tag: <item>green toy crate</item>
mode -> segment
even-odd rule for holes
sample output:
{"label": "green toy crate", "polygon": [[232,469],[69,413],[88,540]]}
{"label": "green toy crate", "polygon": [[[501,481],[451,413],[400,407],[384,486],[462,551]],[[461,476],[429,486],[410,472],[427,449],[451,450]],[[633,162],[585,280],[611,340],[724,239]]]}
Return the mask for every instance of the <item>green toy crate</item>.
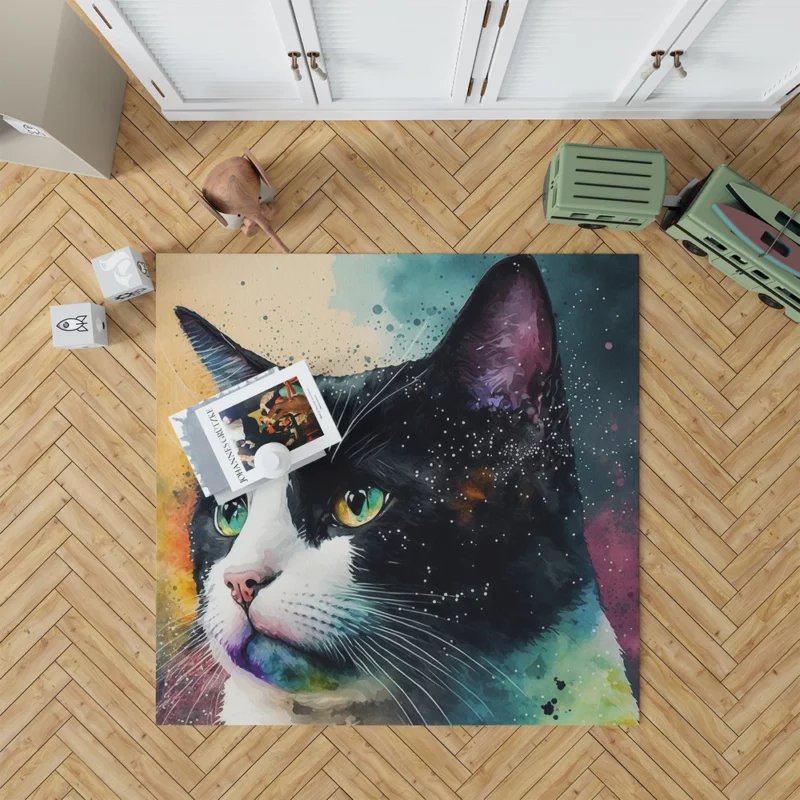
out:
{"label": "green toy crate", "polygon": [[720,166],[711,172],[707,178],[681,194],[678,207],[667,211],[661,223],[661,228],[673,238],[681,242],[688,251],[698,256],[708,256],[710,263],[725,274],[749,290],[757,292],[763,302],[771,307],[783,308],[790,319],[800,323],[800,277],[775,265],[755,252],[727,226],[711,207],[716,203],[726,204],[746,211],[726,186],[730,183],[745,185],[762,191],[728,166]]}
{"label": "green toy crate", "polygon": [[570,224],[588,228],[609,228],[625,230],[640,230],[656,220],[662,209],[666,188],[666,158],[660,151],[621,148],[565,143],[560,146],[547,171],[544,187],[544,204],[547,221],[551,223]]}

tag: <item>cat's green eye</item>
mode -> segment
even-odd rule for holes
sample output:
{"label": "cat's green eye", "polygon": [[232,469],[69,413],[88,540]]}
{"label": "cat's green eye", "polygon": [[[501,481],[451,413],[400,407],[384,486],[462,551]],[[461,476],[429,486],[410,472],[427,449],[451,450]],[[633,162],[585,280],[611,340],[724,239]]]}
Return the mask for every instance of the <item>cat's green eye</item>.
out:
{"label": "cat's green eye", "polygon": [[388,497],[382,490],[375,487],[365,487],[340,492],[334,499],[333,506],[333,514],[337,521],[347,527],[353,528],[362,526],[376,517],[384,507]]}
{"label": "cat's green eye", "polygon": [[246,496],[242,496],[234,499],[222,505],[216,507],[214,519],[215,526],[218,532],[223,536],[230,537],[237,536],[243,529],[248,513],[248,506]]}

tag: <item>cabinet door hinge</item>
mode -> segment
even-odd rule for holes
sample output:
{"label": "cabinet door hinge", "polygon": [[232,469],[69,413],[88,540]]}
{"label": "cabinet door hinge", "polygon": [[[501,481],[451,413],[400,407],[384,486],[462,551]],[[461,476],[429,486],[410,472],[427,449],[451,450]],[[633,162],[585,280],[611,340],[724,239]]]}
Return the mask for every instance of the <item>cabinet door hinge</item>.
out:
{"label": "cabinet door hinge", "polygon": [[485,11],[482,23],[482,28],[486,28],[491,9],[492,4],[491,0],[487,0]]}
{"label": "cabinet door hinge", "polygon": [[471,95],[474,83],[474,78],[471,77],[469,81],[468,87],[466,95],[468,97]]}
{"label": "cabinet door hinge", "polygon": [[482,85],[480,93],[480,97],[483,97],[486,91],[488,82],[488,75],[484,80],[483,84]]}
{"label": "cabinet door hinge", "polygon": [[498,26],[501,29],[504,25],[508,11],[509,5],[509,0],[506,0],[502,10],[501,15]]}

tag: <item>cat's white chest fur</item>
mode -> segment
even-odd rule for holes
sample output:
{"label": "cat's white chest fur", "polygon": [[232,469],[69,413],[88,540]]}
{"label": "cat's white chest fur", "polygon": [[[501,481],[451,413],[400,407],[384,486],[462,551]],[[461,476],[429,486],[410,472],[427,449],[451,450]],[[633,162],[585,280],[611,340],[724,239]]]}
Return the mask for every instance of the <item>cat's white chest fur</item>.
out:
{"label": "cat's white chest fur", "polygon": [[231,667],[231,673],[224,685],[222,708],[220,714],[220,722],[229,725],[282,725],[291,724],[293,720],[291,710],[292,701],[291,696],[275,688],[246,672],[235,667]]}

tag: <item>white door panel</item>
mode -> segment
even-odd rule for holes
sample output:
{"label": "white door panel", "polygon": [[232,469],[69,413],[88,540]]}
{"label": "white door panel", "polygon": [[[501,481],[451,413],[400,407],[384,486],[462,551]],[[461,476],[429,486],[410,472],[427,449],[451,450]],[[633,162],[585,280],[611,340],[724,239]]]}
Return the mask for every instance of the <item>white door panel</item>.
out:
{"label": "white door panel", "polygon": [[[529,0],[517,32],[510,25],[501,33],[495,58],[499,61],[504,55],[507,65],[501,75],[490,74],[489,84],[495,84],[487,94],[487,101],[516,105],[533,104],[613,103],[623,96],[633,76],[644,67],[652,50],[658,49],[658,41],[702,0],[682,0],[666,3],[659,0]],[[518,0],[510,0],[512,9]]]}
{"label": "white door panel", "polygon": [[316,104],[313,88],[306,73],[304,82],[294,80],[287,53],[298,49],[300,43],[288,0],[118,0],[77,0],[101,31],[161,104],[170,108],[188,109],[194,107],[289,107]]}
{"label": "white door panel", "polygon": [[463,104],[480,33],[485,0],[407,0],[403,2],[380,2],[376,0],[293,0],[293,7],[305,53],[317,52],[321,53],[320,64],[329,79],[323,80],[315,73],[313,80],[320,103],[344,105],[349,107],[378,106],[389,108],[398,104]]}
{"label": "white door panel", "polygon": [[674,69],[670,69],[649,96],[650,101],[680,102],[713,101],[759,102],[767,99],[783,86],[800,81],[800,45],[797,40],[800,27],[800,0],[726,0],[708,23],[691,42],[679,42],[677,49],[685,50],[682,61],[688,75],[681,80]]}

